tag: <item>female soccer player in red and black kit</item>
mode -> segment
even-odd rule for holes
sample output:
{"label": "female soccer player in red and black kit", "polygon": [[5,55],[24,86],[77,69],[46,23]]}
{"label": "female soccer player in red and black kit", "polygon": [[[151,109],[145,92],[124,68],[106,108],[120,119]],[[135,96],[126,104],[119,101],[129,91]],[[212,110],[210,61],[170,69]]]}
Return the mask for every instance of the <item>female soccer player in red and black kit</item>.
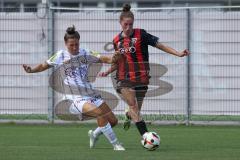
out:
{"label": "female soccer player in red and black kit", "polygon": [[131,7],[129,4],[124,4],[122,12],[120,16],[120,24],[122,28],[122,31],[114,37],[113,41],[115,50],[120,53],[113,56],[113,61],[115,62],[109,70],[100,74],[100,76],[105,76],[117,69],[116,76],[117,82],[116,89],[123,99],[129,106],[129,110],[126,113],[126,119],[124,123],[124,129],[126,130],[130,127],[131,121],[135,122],[136,126],[142,136],[147,131],[147,127],[140,115],[140,111],[143,103],[143,100],[148,89],[149,79],[150,78],[149,73],[149,61],[148,44],[170,54],[180,57],[189,55],[189,51],[186,49],[180,52],[176,51],[176,50],[169,47],[158,42],[158,37],[152,35],[148,33],[143,29],[133,28],[134,18],[134,14],[130,11]]}

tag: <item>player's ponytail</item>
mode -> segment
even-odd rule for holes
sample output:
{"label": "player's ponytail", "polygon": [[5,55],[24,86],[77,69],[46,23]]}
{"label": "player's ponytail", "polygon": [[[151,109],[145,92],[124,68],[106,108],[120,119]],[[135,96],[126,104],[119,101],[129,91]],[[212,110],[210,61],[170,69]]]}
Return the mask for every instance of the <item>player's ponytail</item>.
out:
{"label": "player's ponytail", "polygon": [[124,18],[130,18],[134,19],[134,14],[130,11],[131,7],[131,5],[129,4],[124,4],[122,10],[122,11],[120,15],[120,21]]}
{"label": "player's ponytail", "polygon": [[79,33],[75,30],[75,26],[73,25],[72,27],[68,27],[64,36],[65,43],[68,39],[78,39],[79,41],[80,37]]}
{"label": "player's ponytail", "polygon": [[126,12],[130,11],[131,7],[131,5],[129,4],[124,4],[123,7],[122,11],[125,12]]}

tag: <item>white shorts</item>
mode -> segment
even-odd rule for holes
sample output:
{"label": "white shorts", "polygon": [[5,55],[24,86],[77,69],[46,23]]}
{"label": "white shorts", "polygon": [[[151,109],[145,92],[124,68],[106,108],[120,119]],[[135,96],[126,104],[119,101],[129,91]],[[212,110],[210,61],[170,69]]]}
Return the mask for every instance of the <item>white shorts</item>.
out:
{"label": "white shorts", "polygon": [[102,96],[97,96],[93,97],[78,97],[74,99],[72,104],[69,109],[70,113],[73,114],[78,114],[82,113],[83,106],[85,103],[89,103],[95,105],[97,107],[101,106],[103,103],[104,102],[102,98],[100,97]]}

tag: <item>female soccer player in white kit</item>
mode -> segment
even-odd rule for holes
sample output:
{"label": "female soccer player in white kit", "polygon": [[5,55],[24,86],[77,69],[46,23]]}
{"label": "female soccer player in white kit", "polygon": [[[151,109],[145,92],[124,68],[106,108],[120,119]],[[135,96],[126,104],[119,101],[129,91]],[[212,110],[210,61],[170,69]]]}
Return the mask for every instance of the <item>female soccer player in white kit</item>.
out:
{"label": "female soccer player in white kit", "polygon": [[79,33],[76,31],[74,26],[72,27],[68,27],[65,34],[64,39],[67,50],[60,50],[45,62],[34,67],[24,64],[23,66],[24,70],[28,73],[32,73],[41,72],[50,68],[51,67],[58,67],[64,64],[64,69],[65,75],[64,84],[70,86],[74,87],[79,86],[79,91],[80,95],[74,97],[72,105],[69,109],[72,114],[84,114],[92,117],[96,117],[98,126],[94,131],[90,130],[88,134],[90,138],[90,148],[94,148],[98,136],[103,133],[109,141],[113,146],[114,150],[125,150],[123,146],[119,142],[112,128],[114,126],[117,124],[117,120],[115,116],[109,107],[104,101],[98,93],[94,90],[92,86],[88,80],[88,68],[90,64],[95,63],[111,63],[111,58],[106,56],[94,56],[91,51],[81,48],[79,48],[79,43],[80,37]]}

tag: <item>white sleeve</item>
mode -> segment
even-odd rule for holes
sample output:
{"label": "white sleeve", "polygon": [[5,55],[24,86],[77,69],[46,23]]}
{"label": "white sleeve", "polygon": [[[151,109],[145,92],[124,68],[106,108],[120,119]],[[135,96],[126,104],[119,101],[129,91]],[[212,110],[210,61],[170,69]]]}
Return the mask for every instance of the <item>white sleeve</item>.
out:
{"label": "white sleeve", "polygon": [[52,55],[46,62],[49,66],[55,66],[60,63],[60,56],[62,53],[62,51],[58,51],[58,52]]}
{"label": "white sleeve", "polygon": [[95,51],[89,51],[86,58],[87,58],[88,63],[99,63],[100,61],[100,53]]}

